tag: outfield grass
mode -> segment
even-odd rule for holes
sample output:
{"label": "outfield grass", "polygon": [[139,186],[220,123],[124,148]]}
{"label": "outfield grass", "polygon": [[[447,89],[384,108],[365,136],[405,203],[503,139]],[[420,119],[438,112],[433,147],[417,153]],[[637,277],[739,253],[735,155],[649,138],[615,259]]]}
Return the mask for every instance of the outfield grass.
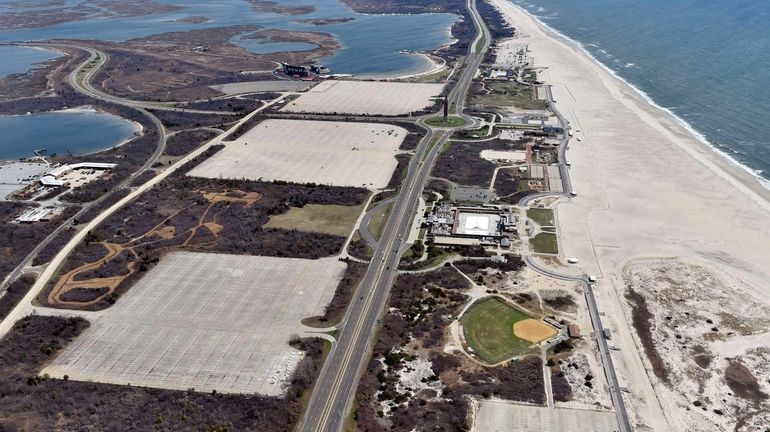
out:
{"label": "outfield grass", "polygon": [[424,120],[427,125],[435,127],[448,128],[460,127],[466,124],[466,120],[461,117],[457,116],[448,116],[446,123],[442,116],[435,116]]}
{"label": "outfield grass", "polygon": [[536,223],[542,227],[545,226],[554,226],[555,222],[553,210],[549,209],[532,208],[527,210],[527,217],[531,219]]}
{"label": "outfield grass", "polygon": [[300,208],[293,207],[286,213],[271,216],[269,220],[264,226],[265,228],[294,229],[301,231],[323,233],[347,237],[351,232],[364,207],[364,204],[356,206],[330,205],[308,204]]}
{"label": "outfield grass", "polygon": [[545,232],[541,232],[534,237],[530,239],[530,244],[535,253],[541,253],[558,254],[558,249],[557,238],[555,234]]}
{"label": "outfield grass", "polygon": [[389,217],[393,207],[393,203],[389,203],[382,209],[372,216],[369,222],[368,227],[369,231],[375,239],[379,240],[380,239],[385,226],[385,224]]}
{"label": "outfield grass", "polygon": [[516,322],[532,318],[524,313],[508,305],[498,298],[492,297],[477,302],[464,314],[462,320],[463,330],[466,342],[476,355],[489,364],[494,364],[509,358],[531,345],[531,343],[514,335],[513,326]]}

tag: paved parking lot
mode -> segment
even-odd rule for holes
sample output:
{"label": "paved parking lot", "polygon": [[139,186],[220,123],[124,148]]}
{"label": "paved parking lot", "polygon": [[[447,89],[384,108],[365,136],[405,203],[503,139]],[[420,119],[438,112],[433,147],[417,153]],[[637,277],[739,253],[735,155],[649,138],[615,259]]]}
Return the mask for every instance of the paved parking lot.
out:
{"label": "paved parking lot", "polygon": [[292,112],[325,113],[355,114],[366,115],[399,115],[421,110],[433,105],[431,98],[439,96],[445,84],[418,83],[378,82],[356,81],[344,81],[329,80],[321,83],[301,96],[296,100],[286,105],[282,110]]}
{"label": "paved parking lot", "polygon": [[0,163],[0,200],[20,189],[30,184],[36,180],[38,176],[42,175],[48,168],[45,163],[33,162],[15,162]]}
{"label": "paved parking lot", "polygon": [[290,338],[299,333],[301,318],[320,314],[331,299],[346,265],[335,258],[313,260],[183,252],[168,255],[113,306],[92,322],[91,327],[67,347],[43,372],[55,377],[68,375],[69,379],[185,390],[191,388],[205,392],[283,394],[287,381],[303,354],[287,344]]}
{"label": "paved parking lot", "polygon": [[259,179],[266,181],[280,180],[302,183],[313,183],[337,186],[352,186],[379,189],[387,185],[397,165],[396,154],[407,133],[405,129],[398,126],[383,124],[272,119],[263,121],[189,172],[190,176],[214,178]]}
{"label": "paved parking lot", "polygon": [[606,412],[560,408],[550,408],[535,406],[521,405],[505,401],[482,401],[473,427],[474,432],[612,432],[617,430],[616,415],[611,412]]}

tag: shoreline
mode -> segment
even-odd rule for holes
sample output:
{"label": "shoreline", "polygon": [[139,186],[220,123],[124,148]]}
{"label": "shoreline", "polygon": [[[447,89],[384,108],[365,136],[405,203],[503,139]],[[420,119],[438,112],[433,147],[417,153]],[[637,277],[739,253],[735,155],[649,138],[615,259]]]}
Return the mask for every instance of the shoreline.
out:
{"label": "shoreline", "polygon": [[358,75],[354,78],[365,80],[401,80],[414,78],[439,72],[447,68],[445,60],[441,63],[435,60],[428,54],[424,52],[419,52],[413,51],[411,52],[400,52],[401,55],[414,56],[419,57],[423,59],[422,65],[411,70],[400,71],[392,73]]}
{"label": "shoreline", "polygon": [[26,70],[18,72],[12,72],[4,75],[0,75],[0,81],[14,75],[26,75],[44,66],[48,63],[58,59],[67,55],[65,52],[54,48],[49,48],[25,44],[0,44],[0,48],[4,47],[9,48],[16,48],[29,49],[37,51],[42,51],[54,55],[50,58],[32,63],[30,63]]}
{"label": "shoreline", "polygon": [[[144,128],[139,122],[130,120],[105,111],[100,110],[90,105],[84,105],[82,106],[41,112],[30,114],[20,114],[0,115],[0,117],[30,117],[39,114],[79,114],[83,115],[92,114],[107,115],[116,117],[130,124],[133,129],[130,136],[116,143],[97,150],[80,153],[81,152],[72,152],[72,156],[89,156],[114,149],[124,145],[133,140],[144,133]],[[11,162],[17,162],[37,157],[33,154],[28,156],[22,156],[14,159],[0,158],[0,163]]]}
{"label": "shoreline", "polygon": [[[533,19],[551,37],[565,44],[570,48],[577,49],[613,77],[633,90],[651,106],[669,116],[697,140],[701,142],[716,158],[712,162],[717,165],[716,169],[720,169],[754,192],[770,206],[770,180],[763,177],[754,169],[742,163],[727,152],[717,147],[702,133],[696,129],[684,119],[669,109],[660,105],[643,90],[617,73],[586,49],[585,44],[569,37],[549,25],[536,15],[510,0],[506,0]],[[747,173],[752,179],[744,178]],[[741,172],[736,172],[734,168],[739,168]],[[707,161],[700,161],[707,165]]]}
{"label": "shoreline", "polygon": [[[570,176],[578,197],[561,199],[556,209],[560,256],[578,259],[580,271],[597,276],[596,302],[606,318],[603,323],[614,334],[612,344],[619,349],[611,354],[620,383],[632,390],[623,396],[631,423],[638,429],[656,431],[730,430],[738,417],[732,412],[691,410],[688,389],[702,382],[677,363],[665,363],[665,369],[673,378],[687,384],[683,387],[672,386],[655,374],[656,367],[640,342],[639,326],[633,324],[633,305],[629,300],[628,265],[646,260],[695,264],[722,282],[712,287],[715,294],[734,298],[736,308],[770,307],[770,227],[766,224],[770,211],[770,192],[750,172],[707,142],[687,124],[595,58],[579,43],[557,32],[522,7],[507,0],[491,0],[520,33],[514,39],[529,46],[535,67],[540,69],[540,79],[550,85],[558,110],[569,120],[574,138],[569,145]],[[724,408],[718,396],[729,390],[722,385],[704,390],[703,397],[713,400],[712,408]],[[712,378],[724,373],[725,358],[719,358],[709,373]],[[710,305],[694,297],[692,311]],[[668,275],[662,268],[655,276],[663,285]],[[707,353],[710,345],[706,337],[687,342],[704,344]],[[735,400],[736,406],[746,407],[749,402]],[[668,349],[666,345],[654,345],[655,349]],[[676,352],[664,359],[677,359]]]}

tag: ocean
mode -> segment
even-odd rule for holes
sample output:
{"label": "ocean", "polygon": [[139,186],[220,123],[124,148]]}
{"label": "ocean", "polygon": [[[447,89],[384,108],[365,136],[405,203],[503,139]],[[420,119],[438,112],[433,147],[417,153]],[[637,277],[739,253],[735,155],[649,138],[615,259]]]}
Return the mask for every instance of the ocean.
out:
{"label": "ocean", "polygon": [[648,0],[644,1],[612,0],[513,0],[549,26],[579,43],[599,61],[645,94],[658,105],[671,111],[714,147],[724,153],[761,178],[770,180],[770,62],[770,2],[763,0],[745,0],[732,2],[712,0]]}

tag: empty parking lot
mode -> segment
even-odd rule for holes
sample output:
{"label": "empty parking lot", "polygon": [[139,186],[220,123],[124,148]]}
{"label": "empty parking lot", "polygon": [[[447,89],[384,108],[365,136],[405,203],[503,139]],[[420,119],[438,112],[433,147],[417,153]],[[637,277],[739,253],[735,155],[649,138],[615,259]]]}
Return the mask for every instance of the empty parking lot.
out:
{"label": "empty parking lot", "polygon": [[474,432],[612,432],[617,430],[616,415],[611,412],[607,412],[573,409],[540,407],[536,406],[520,405],[510,402],[502,401],[486,400],[481,402],[474,426]]}
{"label": "empty parking lot", "polygon": [[443,89],[444,84],[418,83],[379,82],[356,81],[324,81],[286,106],[281,110],[290,112],[331,113],[367,115],[399,115],[422,110],[429,107],[434,103],[431,99],[440,95]]}
{"label": "empty parking lot", "polygon": [[402,127],[384,124],[286,120],[275,119],[264,121],[189,172],[191,176],[214,178],[261,179],[266,181],[281,180],[302,183],[313,183],[337,186],[361,186],[375,189],[385,187],[397,165],[396,154],[407,133]]}
{"label": "empty parking lot", "polygon": [[56,377],[68,375],[69,379],[186,390],[190,388],[208,392],[213,390],[224,393],[258,393],[266,395],[281,395],[303,353],[288,345],[291,336],[299,334],[301,318],[321,314],[330,300],[345,269],[345,264],[334,258],[314,260],[182,252],[168,255],[111,308],[93,322],[89,328],[60,354],[44,372]]}

